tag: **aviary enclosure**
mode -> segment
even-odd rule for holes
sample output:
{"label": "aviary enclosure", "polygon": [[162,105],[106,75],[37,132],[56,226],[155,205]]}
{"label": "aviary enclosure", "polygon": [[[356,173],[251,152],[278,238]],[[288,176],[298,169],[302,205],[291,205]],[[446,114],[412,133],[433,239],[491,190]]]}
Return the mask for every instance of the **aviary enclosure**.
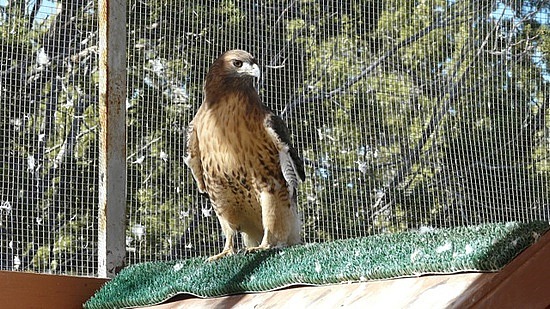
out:
{"label": "aviary enclosure", "polygon": [[[126,225],[125,248],[127,263],[210,255],[219,252],[224,240],[209,202],[199,194],[184,161],[185,127],[202,101],[202,81],[211,62],[224,51],[238,47],[254,54],[262,66],[261,99],[288,122],[295,143],[306,163],[307,180],[301,186],[299,201],[305,242],[316,242],[424,228],[451,227],[489,222],[550,220],[550,2],[541,0],[436,0],[430,1],[390,0],[180,1],[130,0],[127,4],[126,50],[112,51],[126,56],[126,142],[126,183]],[[98,276],[99,134],[99,18],[97,1],[18,1],[0,0],[0,270]]]}

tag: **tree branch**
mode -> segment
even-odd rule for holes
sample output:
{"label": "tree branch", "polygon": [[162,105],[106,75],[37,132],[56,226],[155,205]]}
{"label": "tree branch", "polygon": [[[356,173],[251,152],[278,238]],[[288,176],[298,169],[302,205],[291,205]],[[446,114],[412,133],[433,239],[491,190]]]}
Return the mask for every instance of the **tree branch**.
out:
{"label": "tree branch", "polygon": [[[409,153],[409,155],[404,157],[403,165],[395,174],[393,178],[384,188],[383,194],[379,195],[374,205],[374,208],[382,207],[382,209],[385,209],[394,202],[391,199],[385,204],[381,202],[390,195],[389,190],[395,187],[404,180],[405,176],[409,173],[412,167],[420,161],[422,150],[433,135],[446,114],[447,114],[451,105],[460,97],[462,86],[472,67],[471,61],[457,79],[457,75],[471,50],[471,47],[466,50],[462,49],[462,53],[460,60],[455,63],[452,77],[450,81],[446,84],[445,89],[450,89],[449,93],[442,91],[437,103],[432,110],[432,116],[419,141],[413,149]],[[484,48],[487,44],[492,32],[496,30],[496,25],[493,31],[489,31],[477,50],[473,58],[478,58]],[[382,210],[374,210],[375,215]],[[453,81],[456,77],[457,81]]]}
{"label": "tree branch", "polygon": [[281,114],[281,117],[285,120],[292,115],[292,111],[301,105],[322,100],[325,100],[344,93],[350,88],[369,75],[374,70],[401,49],[419,40],[429,34],[433,31],[448,26],[456,17],[446,20],[438,20],[411,36],[402,41],[390,49],[368,66],[361,71],[361,73],[349,79],[342,85],[328,92],[309,97],[305,95],[293,100],[290,104],[286,105]]}
{"label": "tree branch", "polygon": [[43,0],[36,0],[34,3],[32,10],[30,14],[29,19],[28,29],[31,30],[33,26],[37,15],[39,10],[42,5]]}

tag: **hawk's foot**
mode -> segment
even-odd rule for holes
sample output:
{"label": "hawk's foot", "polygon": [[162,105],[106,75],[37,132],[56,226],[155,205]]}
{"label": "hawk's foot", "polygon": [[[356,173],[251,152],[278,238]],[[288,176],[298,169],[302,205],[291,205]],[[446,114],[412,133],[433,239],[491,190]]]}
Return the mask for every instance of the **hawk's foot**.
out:
{"label": "hawk's foot", "polygon": [[268,250],[272,248],[272,246],[270,245],[261,245],[259,246],[246,248],[245,253],[251,253]]}
{"label": "hawk's foot", "polygon": [[232,249],[224,249],[223,251],[216,255],[210,257],[205,261],[210,262],[215,261],[227,256],[230,256],[235,254],[235,251]]}

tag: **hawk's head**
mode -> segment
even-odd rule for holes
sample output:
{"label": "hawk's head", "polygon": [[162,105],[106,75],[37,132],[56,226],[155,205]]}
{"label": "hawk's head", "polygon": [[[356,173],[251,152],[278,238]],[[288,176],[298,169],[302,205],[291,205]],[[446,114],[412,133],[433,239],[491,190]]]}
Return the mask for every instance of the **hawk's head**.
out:
{"label": "hawk's head", "polygon": [[206,77],[204,87],[205,95],[212,98],[221,96],[221,94],[236,91],[243,91],[252,93],[256,93],[255,87],[261,75],[257,60],[250,54],[243,50],[230,50],[221,55],[211,66]]}

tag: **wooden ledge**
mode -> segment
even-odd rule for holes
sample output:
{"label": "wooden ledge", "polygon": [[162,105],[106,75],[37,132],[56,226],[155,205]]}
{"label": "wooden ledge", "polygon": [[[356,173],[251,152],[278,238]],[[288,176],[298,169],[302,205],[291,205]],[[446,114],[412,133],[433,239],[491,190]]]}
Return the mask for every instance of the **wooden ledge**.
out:
{"label": "wooden ledge", "polygon": [[208,299],[202,299],[184,295],[178,296],[162,304],[146,307],[152,309],[201,308],[285,308],[289,307],[304,308],[331,308],[342,307],[375,308],[546,308],[550,306],[550,233],[546,233],[533,245],[523,252],[498,273],[466,273],[447,275],[433,275],[418,277],[316,287],[295,287],[277,291],[253,294],[244,294]]}
{"label": "wooden ledge", "polygon": [[480,287],[470,289],[453,303],[456,308],[546,308],[550,307],[550,232],[546,232],[539,240],[519,255],[500,271],[490,278],[482,279],[480,277],[481,282],[473,282],[472,284]]}
{"label": "wooden ledge", "polygon": [[471,283],[476,281],[483,276],[494,276],[495,274],[468,273],[464,274],[429,276],[414,278],[404,278],[391,280],[312,287],[296,287],[276,291],[252,294],[244,294],[208,299],[203,299],[186,296],[178,296],[168,302],[156,306],[146,307],[152,309],[202,308],[337,308],[341,307],[362,308],[446,308],[452,305],[452,301],[468,289]]}
{"label": "wooden ledge", "polygon": [[82,306],[108,279],[95,278],[91,277],[83,277],[29,273],[5,271],[0,271],[0,307],[5,308],[82,308]]}

